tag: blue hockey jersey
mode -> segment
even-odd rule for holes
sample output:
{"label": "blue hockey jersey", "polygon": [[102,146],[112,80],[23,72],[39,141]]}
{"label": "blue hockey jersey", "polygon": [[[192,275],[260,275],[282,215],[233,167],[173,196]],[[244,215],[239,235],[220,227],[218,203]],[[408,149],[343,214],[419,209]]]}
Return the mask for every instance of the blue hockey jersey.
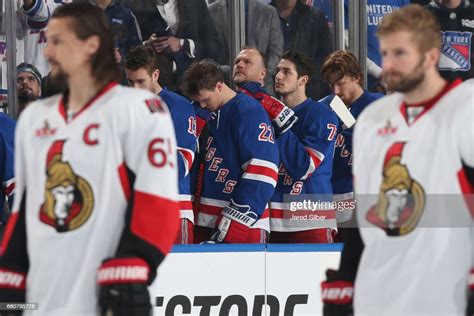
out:
{"label": "blue hockey jersey", "polygon": [[[353,127],[347,129],[343,124],[343,122],[338,119],[338,130],[335,144],[335,148],[333,164],[333,171],[331,181],[335,201],[348,201],[352,200],[354,196],[353,191],[352,166],[352,141]],[[384,96],[383,94],[364,91],[364,93],[355,101],[351,105],[349,110],[354,117],[356,119],[363,110],[372,102]],[[342,209],[337,213],[338,222],[349,220],[352,213],[349,209],[347,211]],[[335,95],[330,95],[319,101],[329,106]]]}
{"label": "blue hockey jersey", "polygon": [[301,202],[307,198],[314,202],[331,202],[332,196],[331,180],[334,146],[338,120],[335,114],[323,104],[314,101],[309,98],[300,104],[293,108],[298,120],[291,129],[277,138],[281,161],[278,176],[278,183],[270,204],[271,231],[289,232],[300,231],[318,228],[336,227],[335,212],[330,205],[323,203],[319,204],[315,209],[294,209],[290,200]]}
{"label": "blue hockey jersey", "polygon": [[189,172],[193,163],[196,147],[195,116],[193,108],[190,102],[185,98],[165,88],[158,95],[165,101],[169,108],[176,134],[178,150],[178,169],[179,179],[178,183],[179,187],[180,212],[181,218],[185,218],[194,223],[194,216],[192,206],[192,197],[190,191],[190,177]]}
{"label": "blue hockey jersey", "polygon": [[236,204],[249,206],[251,211],[255,213],[259,219],[251,228],[259,228],[269,231],[269,224],[267,204],[271,199],[277,180],[278,149],[274,139],[272,126],[268,116],[258,101],[242,93],[237,93],[237,95],[225,104],[208,123],[209,136],[205,150],[203,179],[201,195],[199,200],[197,226],[214,227],[215,223],[223,208],[228,205],[231,198]]}
{"label": "blue hockey jersey", "polygon": [[0,222],[4,216],[3,212],[4,202],[7,198],[10,206],[12,206],[15,185],[14,180],[14,171],[13,167],[14,163],[14,141],[15,121],[7,115],[3,113],[0,113],[0,175],[2,183],[0,194],[1,198],[0,205]]}

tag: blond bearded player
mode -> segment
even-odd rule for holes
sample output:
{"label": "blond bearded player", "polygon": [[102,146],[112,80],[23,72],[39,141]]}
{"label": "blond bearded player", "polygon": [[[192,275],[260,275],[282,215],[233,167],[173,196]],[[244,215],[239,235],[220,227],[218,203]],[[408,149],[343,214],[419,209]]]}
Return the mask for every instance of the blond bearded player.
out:
{"label": "blond bearded player", "polygon": [[378,31],[382,56],[383,78],[392,94],[369,105],[359,117],[354,132],[354,157],[353,170],[355,182],[357,228],[353,228],[343,250],[339,270],[327,272],[327,281],[322,283],[322,295],[324,303],[324,315],[415,315],[474,315],[474,304],[472,218],[474,211],[473,195],[474,191],[474,123],[474,82],[448,82],[440,77],[437,67],[440,56],[441,41],[440,28],[436,20],[429,12],[417,5],[409,5],[384,17]]}

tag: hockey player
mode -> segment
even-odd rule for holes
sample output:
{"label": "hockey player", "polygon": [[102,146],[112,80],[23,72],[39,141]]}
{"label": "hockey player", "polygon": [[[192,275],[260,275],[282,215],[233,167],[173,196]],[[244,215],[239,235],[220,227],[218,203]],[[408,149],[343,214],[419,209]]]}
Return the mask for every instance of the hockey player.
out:
{"label": "hockey player", "polygon": [[[337,51],[328,56],[323,65],[322,72],[324,80],[329,83],[333,93],[319,101],[329,106],[335,95],[339,96],[347,107],[352,115],[356,119],[366,106],[377,99],[381,98],[383,94],[364,91],[362,87],[363,83],[363,77],[360,65],[355,56],[350,51]],[[337,127],[338,132],[336,138],[332,175],[331,180],[334,200],[341,205],[346,205],[350,206],[346,208],[341,207],[336,214],[338,226],[347,221],[351,218],[353,209],[350,205],[353,205],[353,201],[352,162],[353,158],[352,153],[352,141],[353,127],[347,128],[340,120]]]}
{"label": "hockey player", "polygon": [[190,102],[183,97],[173,92],[169,91],[166,87],[162,88],[158,81],[160,76],[160,61],[159,57],[152,48],[141,46],[133,47],[127,55],[125,67],[126,74],[129,85],[136,88],[146,89],[160,96],[166,103],[170,111],[177,139],[178,153],[179,195],[180,207],[181,229],[175,243],[180,244],[193,244],[193,227],[194,219],[190,189],[190,179],[189,172],[193,162],[196,148],[196,125],[194,111]]}
{"label": "hockey player", "polygon": [[47,30],[48,43],[46,56],[52,67],[53,77],[62,73],[67,77],[69,89],[66,93],[33,103],[22,112],[15,137],[15,164],[17,195],[3,240],[0,264],[0,302],[40,302],[40,310],[34,311],[34,315],[124,315],[149,315],[151,311],[150,298],[147,287],[153,280],[158,266],[169,251],[176,237],[179,221],[179,205],[177,201],[177,167],[175,137],[169,112],[160,98],[147,91],[141,91],[120,86],[113,82],[117,77],[118,69],[113,57],[113,37],[106,17],[101,9],[88,3],[73,3],[59,7],[53,15]]}
{"label": "hockey player", "polygon": [[382,56],[383,76],[389,90],[396,92],[369,105],[359,117],[354,131],[354,186],[357,202],[356,218],[359,226],[346,241],[342,254],[339,271],[327,271],[328,280],[321,285],[324,304],[324,315],[352,315],[352,301],[356,315],[472,315],[474,311],[474,289],[472,225],[474,182],[474,126],[471,121],[474,114],[474,82],[446,82],[440,75],[437,68],[442,42],[439,25],[433,15],[418,5],[410,5],[385,16],[378,31]]}
{"label": "hockey player", "polygon": [[41,97],[42,89],[42,78],[40,72],[32,64],[22,63],[17,66],[17,89],[18,109],[20,114],[28,104],[35,101]]}
{"label": "hockey player", "polygon": [[195,237],[198,242],[208,240],[230,243],[265,243],[269,225],[267,203],[272,196],[277,179],[278,150],[274,140],[273,130],[267,115],[255,99],[234,91],[223,82],[223,75],[216,65],[207,61],[201,61],[190,66],[184,77],[183,91],[207,110],[215,114],[207,121],[209,133],[203,167],[203,179],[200,194],[197,198],[198,210],[196,233]]}
{"label": "hockey player", "polygon": [[233,80],[237,85],[241,85],[249,81],[253,81],[257,82],[264,87],[265,78],[267,74],[266,62],[265,57],[260,51],[255,48],[251,47],[244,47],[239,53],[236,58],[234,62],[233,73]]}
{"label": "hockey player", "polygon": [[[335,211],[332,207],[332,197],[331,180],[333,151],[338,122],[335,114],[324,104],[316,102],[307,97],[305,90],[309,82],[312,69],[311,61],[305,56],[297,52],[289,51],[284,54],[278,65],[275,80],[275,90],[282,98],[283,103],[264,93],[259,85],[253,82],[249,82],[241,86],[243,90],[258,99],[274,123],[277,135],[276,140],[280,154],[280,162],[278,183],[270,204],[271,232],[270,241],[277,243],[331,243],[336,230],[336,218]],[[285,105],[289,107],[298,119],[290,129],[281,129],[277,123],[280,116],[275,113],[285,113]],[[306,198],[321,206],[314,209],[305,209],[297,210],[292,208],[292,202],[298,201],[302,202]],[[294,201],[291,197],[296,197]]]}
{"label": "hockey player", "polygon": [[440,58],[439,67],[441,75],[448,80],[452,80],[458,77],[464,80],[474,77],[474,40],[473,36],[474,30],[474,5],[472,1],[458,0],[435,0],[424,6],[435,15],[441,27],[442,35],[442,53]]}
{"label": "hockey player", "polygon": [[7,115],[3,113],[0,113],[0,180],[2,181],[2,185],[0,189],[0,218],[1,226],[3,226],[3,222],[6,218],[7,213],[4,213],[4,202],[7,200],[11,211],[15,189],[14,168],[13,160],[14,162],[14,143],[15,121]]}

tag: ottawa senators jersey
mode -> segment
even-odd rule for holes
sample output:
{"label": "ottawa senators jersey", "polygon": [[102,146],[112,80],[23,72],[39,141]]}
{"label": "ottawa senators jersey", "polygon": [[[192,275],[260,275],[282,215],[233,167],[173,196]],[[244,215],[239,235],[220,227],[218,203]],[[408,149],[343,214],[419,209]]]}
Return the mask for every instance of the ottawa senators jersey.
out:
{"label": "ottawa senators jersey", "polygon": [[[167,108],[158,97],[146,91],[135,90],[112,83],[103,88],[80,112],[68,116],[61,95],[36,102],[27,107],[20,117],[15,140],[16,152],[15,162],[17,185],[17,198],[4,237],[0,265],[26,271],[26,302],[40,302],[40,310],[34,311],[33,315],[96,315],[98,311],[96,277],[98,268],[104,259],[124,255],[144,258],[154,270],[170,249],[176,237],[179,219],[176,146],[173,125]],[[13,284],[0,284],[7,287]]]}
{"label": "ottawa senators jersey", "polygon": [[448,84],[435,98],[421,106],[404,104],[402,94],[396,93],[378,100],[367,107],[359,117],[354,134],[354,162],[353,167],[357,208],[356,212],[362,239],[365,245],[356,278],[354,304],[356,314],[371,315],[465,315],[469,273],[473,263],[472,218],[474,211],[473,194],[474,186],[469,183],[467,169],[474,167],[474,123],[474,80],[463,83],[459,81]]}

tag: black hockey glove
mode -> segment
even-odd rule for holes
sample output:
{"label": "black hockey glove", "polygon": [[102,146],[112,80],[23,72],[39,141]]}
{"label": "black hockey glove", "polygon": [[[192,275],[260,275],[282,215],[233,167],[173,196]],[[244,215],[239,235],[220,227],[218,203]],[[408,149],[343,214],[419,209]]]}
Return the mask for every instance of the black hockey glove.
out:
{"label": "black hockey glove", "polygon": [[146,261],[140,258],[132,257],[126,258],[114,258],[105,260],[102,264],[98,271],[98,283],[100,287],[99,300],[101,315],[106,316],[127,316],[131,315],[138,316],[147,316],[152,315],[152,310],[148,288],[150,269]]}
{"label": "black hockey glove", "polygon": [[353,307],[352,303],[353,297],[353,282],[348,279],[344,274],[334,270],[327,270],[326,273],[327,280],[321,283],[321,288],[323,304],[323,316],[353,316]]}
{"label": "black hockey glove", "polygon": [[474,269],[472,269],[470,274],[469,283],[468,299],[467,304],[466,312],[466,316],[473,316],[474,314]]}
{"label": "black hockey glove", "polygon": [[251,96],[258,100],[261,104],[267,113],[269,117],[272,121],[275,131],[279,135],[284,133],[287,131],[297,122],[298,118],[295,114],[293,110],[277,99],[269,95],[265,90],[260,84],[256,82],[251,81],[245,83],[239,87],[239,90],[246,94]]}

